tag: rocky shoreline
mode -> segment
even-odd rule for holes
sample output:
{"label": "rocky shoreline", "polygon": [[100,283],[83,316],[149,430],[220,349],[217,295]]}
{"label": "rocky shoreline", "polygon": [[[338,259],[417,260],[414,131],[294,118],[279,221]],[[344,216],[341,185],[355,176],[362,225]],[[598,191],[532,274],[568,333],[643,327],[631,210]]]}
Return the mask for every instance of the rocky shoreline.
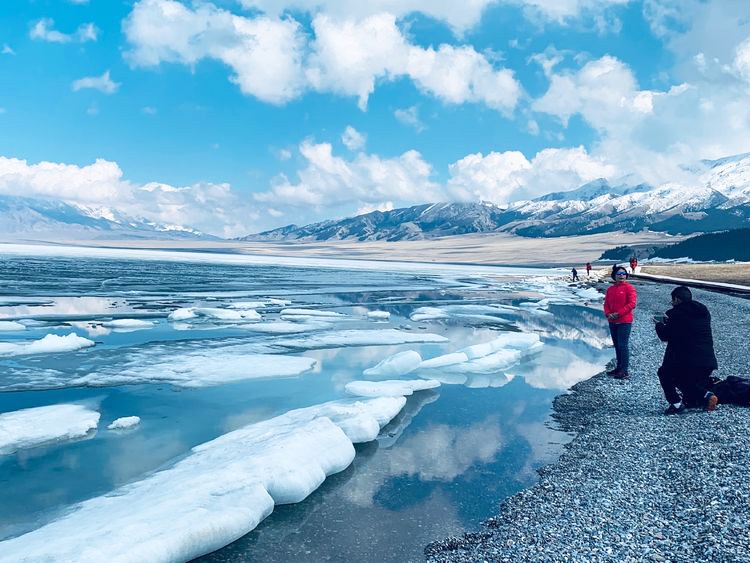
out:
{"label": "rocky shoreline", "polygon": [[[665,403],[655,374],[665,349],[654,334],[650,315],[668,308],[671,286],[637,282],[639,305],[631,341],[631,380],[620,383],[602,374],[578,384],[555,400],[553,417],[562,430],[578,433],[556,464],[542,468],[538,484],[502,502],[499,514],[483,523],[482,530],[433,542],[424,549],[428,561],[750,561],[750,409],[723,405],[712,413],[693,410],[677,416],[663,416]],[[750,377],[750,362],[747,351],[750,340],[750,300],[696,289],[693,295],[711,310],[720,377],[735,375]]]}

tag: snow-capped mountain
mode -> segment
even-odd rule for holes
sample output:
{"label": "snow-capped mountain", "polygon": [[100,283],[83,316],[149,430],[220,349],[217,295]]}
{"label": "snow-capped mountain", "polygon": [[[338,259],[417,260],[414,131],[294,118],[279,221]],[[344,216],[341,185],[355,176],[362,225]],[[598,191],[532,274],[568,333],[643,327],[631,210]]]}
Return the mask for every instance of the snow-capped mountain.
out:
{"label": "snow-capped mountain", "polygon": [[213,238],[192,229],[177,225],[165,225],[131,217],[105,207],[93,207],[51,200],[0,195],[0,239],[8,241],[19,240],[95,239],[138,238],[163,239],[202,238]]}
{"label": "snow-capped mountain", "polygon": [[551,193],[533,200],[517,202],[502,208],[490,203],[445,203],[415,206],[384,212],[378,211],[337,221],[332,220],[300,227],[292,225],[246,237],[242,240],[280,240],[284,239],[323,240],[351,239],[364,240],[409,240],[461,234],[499,231],[528,236],[561,236],[622,230],[637,231],[647,228],[672,234],[706,232],[746,227],[750,224],[750,153],[713,161],[704,161],[693,185],[670,183],[655,187],[644,184],[610,183],[602,178],[571,191]]}

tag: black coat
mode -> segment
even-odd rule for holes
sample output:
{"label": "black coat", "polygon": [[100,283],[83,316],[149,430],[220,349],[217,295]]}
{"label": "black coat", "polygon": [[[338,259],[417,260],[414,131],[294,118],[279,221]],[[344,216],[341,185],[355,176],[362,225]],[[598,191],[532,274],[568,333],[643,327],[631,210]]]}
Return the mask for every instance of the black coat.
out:
{"label": "black coat", "polygon": [[714,352],[710,313],[703,303],[695,301],[687,301],[679,304],[666,312],[667,318],[666,323],[656,323],[657,336],[663,341],[668,343],[662,365],[664,369],[686,371],[706,370],[710,371],[718,368],[716,357]]}

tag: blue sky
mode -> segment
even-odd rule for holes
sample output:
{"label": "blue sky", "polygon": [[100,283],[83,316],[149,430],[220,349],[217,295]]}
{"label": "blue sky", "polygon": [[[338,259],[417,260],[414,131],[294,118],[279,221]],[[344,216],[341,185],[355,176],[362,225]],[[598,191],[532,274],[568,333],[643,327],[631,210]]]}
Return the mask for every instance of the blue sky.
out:
{"label": "blue sky", "polygon": [[190,225],[215,234],[233,236],[272,227],[438,200],[511,202],[577,186],[602,176],[614,181],[626,176],[650,182],[685,181],[683,165],[750,150],[750,3],[738,0],[470,0],[460,3],[444,0],[376,0],[362,4],[338,0],[217,0],[213,2],[164,0],[15,0],[0,5],[0,193],[60,199],[106,212],[113,210],[165,223]]}

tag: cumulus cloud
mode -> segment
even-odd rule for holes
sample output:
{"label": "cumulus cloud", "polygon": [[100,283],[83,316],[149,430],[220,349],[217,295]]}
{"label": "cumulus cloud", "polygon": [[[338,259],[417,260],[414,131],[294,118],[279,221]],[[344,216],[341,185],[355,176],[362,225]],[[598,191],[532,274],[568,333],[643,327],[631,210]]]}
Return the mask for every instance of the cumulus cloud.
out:
{"label": "cumulus cloud", "polygon": [[178,63],[193,66],[202,59],[216,59],[230,67],[234,73],[230,79],[245,93],[271,103],[282,104],[298,96],[303,88],[302,58],[305,39],[299,24],[290,19],[279,20],[265,17],[249,18],[238,16],[209,4],[199,4],[194,10],[173,0],[143,0],[136,3],[123,25],[125,34],[133,48],[126,56],[132,65],[144,67],[155,66],[163,62]]}
{"label": "cumulus cloud", "polygon": [[359,132],[351,126],[347,126],[342,136],[342,142],[350,151],[355,151],[363,148],[366,142],[366,135]]}
{"label": "cumulus cloud", "polygon": [[0,49],[0,54],[7,55],[14,55],[16,54],[14,50],[7,44],[3,44],[1,51]]}
{"label": "cumulus cloud", "polygon": [[[350,0],[239,0],[244,7],[258,10],[277,16],[289,10],[303,11],[314,14],[325,13],[338,18],[363,19],[376,14],[387,12],[399,19],[413,13],[420,13],[448,24],[458,35],[479,23],[486,8],[493,5],[501,4],[504,0],[469,0],[462,2],[450,0],[372,0],[365,2],[354,2]],[[611,7],[628,4],[632,0],[509,0],[509,2],[525,8],[532,16],[559,23],[566,23],[570,20],[586,15],[599,15]]]}
{"label": "cumulus cloud", "polygon": [[563,149],[551,148],[540,151],[530,161],[519,151],[493,152],[486,155],[480,153],[468,155],[449,166],[451,177],[447,186],[451,199],[462,201],[487,201],[499,204],[503,204],[522,199],[528,199],[554,191],[563,191],[574,189],[587,182],[600,178],[614,178],[620,173],[617,167],[587,153],[586,149],[581,147]]}
{"label": "cumulus cloud", "polygon": [[359,19],[337,19],[325,14],[317,14],[312,22],[313,40],[309,40],[299,23],[288,16],[282,19],[266,16],[242,17],[210,4],[199,4],[193,9],[173,0],[140,0],[122,25],[132,48],[125,56],[135,66],[155,66],[163,62],[178,63],[193,66],[203,59],[220,60],[235,72],[231,78],[244,93],[270,103],[283,104],[311,90],[356,97],[363,110],[378,83],[405,77],[413,81],[417,88],[447,103],[481,103],[504,112],[513,111],[522,90],[510,70],[496,67],[489,59],[469,46],[442,45],[426,48],[411,44],[398,27],[394,14],[382,13]]}
{"label": "cumulus cloud", "polygon": [[83,166],[50,162],[29,163],[25,160],[0,157],[0,194],[29,197],[38,197],[58,200],[101,211],[112,210],[131,216],[169,225],[190,226],[211,234],[229,237],[249,233],[253,222],[259,218],[257,210],[247,205],[233,193],[228,184],[203,183],[182,187],[153,182],[143,185],[135,184],[124,179],[122,169],[114,162],[98,159],[92,164]]}
{"label": "cumulus cloud", "polygon": [[335,155],[330,143],[315,143],[309,140],[302,143],[299,149],[306,162],[305,166],[298,172],[296,181],[291,181],[285,176],[279,176],[270,190],[255,194],[256,201],[268,204],[277,209],[283,207],[298,214],[317,212],[326,218],[337,211],[349,216],[356,209],[375,209],[387,202],[396,202],[400,205],[408,205],[418,202],[442,200],[444,193],[439,185],[431,180],[432,168],[417,151],[408,151],[395,158],[385,158],[360,152],[351,161]]}
{"label": "cumulus cloud", "polygon": [[83,43],[89,41],[96,41],[98,36],[98,30],[93,23],[88,23],[80,25],[72,34],[66,34],[54,29],[54,20],[50,18],[44,18],[37,21],[32,27],[29,34],[32,39],[50,42],[61,43],[67,43],[74,42]]}
{"label": "cumulus cloud", "polygon": [[83,89],[94,89],[106,94],[113,94],[118,90],[121,84],[111,80],[110,75],[110,71],[106,71],[100,76],[90,77],[86,77],[76,80],[72,84],[73,91],[79,91]]}

